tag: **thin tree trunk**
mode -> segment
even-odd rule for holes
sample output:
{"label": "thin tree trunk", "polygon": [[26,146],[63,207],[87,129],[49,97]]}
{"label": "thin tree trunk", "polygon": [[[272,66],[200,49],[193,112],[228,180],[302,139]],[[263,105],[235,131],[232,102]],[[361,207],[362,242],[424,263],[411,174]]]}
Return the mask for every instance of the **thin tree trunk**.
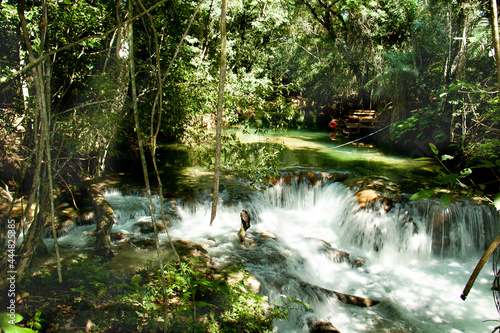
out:
{"label": "thin tree trunk", "polygon": [[221,154],[221,140],[222,126],[223,104],[226,70],[226,20],[227,2],[226,0],[222,0],[222,5],[221,20],[220,24],[221,28],[221,52],[220,73],[218,89],[217,119],[216,124],[216,150],[215,155],[214,178],[213,200],[210,224],[211,226],[216,216],[219,193],[220,164]]}
{"label": "thin tree trunk", "polygon": [[[39,119],[39,124],[35,124],[35,131],[39,132],[35,138],[36,142],[35,149],[36,163],[32,191],[25,214],[29,213],[32,203],[37,199],[40,212],[36,214],[34,219],[29,229],[24,238],[18,253],[19,254],[16,268],[17,276],[17,283],[21,282],[32,258],[42,234],[43,229],[51,211],[50,199],[53,194],[50,190],[50,184],[41,180],[49,178],[50,165],[45,163],[47,169],[42,173],[43,161],[43,156],[51,153],[46,151],[50,147],[48,131],[47,100],[46,89],[43,77],[43,62],[36,62],[35,54],[30,41],[25,14],[25,0],[18,1],[17,9],[21,25],[22,34],[27,48],[30,62],[27,67],[32,69],[33,82],[35,87],[36,95],[36,108],[35,117]],[[44,45],[46,26],[46,10],[45,1],[44,3],[42,16],[43,20],[40,30],[42,35],[40,40]],[[0,290],[4,289],[6,280],[0,277]],[[21,229],[24,229],[23,222],[24,216],[21,221]],[[2,271],[2,275],[6,274],[5,267]],[[42,47],[40,53],[44,53]],[[38,59],[43,58],[41,54]]]}
{"label": "thin tree trunk", "polygon": [[[146,160],[144,151],[142,138],[139,123],[138,112],[137,95],[135,75],[134,53],[133,32],[133,21],[130,22],[129,43],[129,55],[130,73],[132,93],[132,99],[135,125],[142,166],[144,179],[149,202],[150,213],[155,237],[155,242],[157,253],[159,267],[161,276],[164,305],[166,308],[167,304],[166,281],[161,252],[154,208],[150,186]],[[132,15],[133,11],[133,6],[132,1],[129,1],[129,14]],[[165,329],[167,319],[165,316],[164,321],[164,331]]]}
{"label": "thin tree trunk", "polygon": [[491,10],[491,27],[492,31],[493,43],[495,54],[495,59],[497,71],[497,88],[500,94],[500,45],[499,26],[498,19],[499,21],[498,13],[498,9],[496,0],[490,0]]}
{"label": "thin tree trunk", "polygon": [[[51,141],[49,134],[50,123],[49,122],[49,102],[46,98],[45,106],[46,106],[44,110],[41,110],[42,114],[42,119],[43,129],[45,140],[46,164],[49,189],[49,197],[51,218],[51,222],[52,230],[54,241],[54,246],[56,254],[57,266],[58,279],[59,283],[62,283],[62,275],[61,268],[60,257],[57,239],[57,234],[55,224],[56,223],[55,216],[55,212],[53,196],[53,178],[52,174]],[[49,63],[46,67],[46,74],[45,97],[50,96],[50,88],[51,67]],[[45,12],[46,10],[46,4],[45,7]]]}

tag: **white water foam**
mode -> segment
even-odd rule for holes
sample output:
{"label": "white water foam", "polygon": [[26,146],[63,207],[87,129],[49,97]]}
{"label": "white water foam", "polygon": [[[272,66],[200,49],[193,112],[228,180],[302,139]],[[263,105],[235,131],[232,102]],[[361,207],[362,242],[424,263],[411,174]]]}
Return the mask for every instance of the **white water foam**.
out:
{"label": "white water foam", "polygon": [[[485,332],[494,330],[496,323],[482,321],[499,319],[490,289],[493,276],[490,266],[485,266],[466,302],[460,299],[461,293],[484,248],[498,230],[496,212],[485,206],[455,204],[446,209],[429,201],[394,205],[388,212],[376,206],[360,210],[352,191],[338,183],[312,185],[296,182],[291,185],[280,184],[253,195],[247,200],[225,205],[232,193],[222,193],[218,212],[213,226],[209,226],[211,202],[191,203],[183,202],[165,203],[171,224],[170,233],[174,239],[190,240],[205,245],[216,261],[222,265],[228,262],[243,262],[247,268],[262,284],[262,292],[273,302],[287,301],[283,296],[298,298],[312,306],[311,310],[292,311],[289,321],[276,321],[276,330],[283,332],[308,332],[307,319],[331,321],[341,332]],[[133,227],[135,222],[150,215],[146,197],[126,196],[116,191],[104,193],[115,213],[116,223],[112,230],[130,234],[137,234]],[[343,304],[313,286],[382,301],[369,309]],[[325,253],[325,249],[333,248],[350,253],[351,258],[365,258],[365,266],[355,267],[346,262],[335,263]],[[252,226],[247,232],[247,238],[255,244],[242,246],[236,236],[240,226],[239,213],[244,208],[252,216]],[[65,236],[68,243],[78,239],[76,230]],[[161,240],[166,243],[166,235],[162,234]]]}

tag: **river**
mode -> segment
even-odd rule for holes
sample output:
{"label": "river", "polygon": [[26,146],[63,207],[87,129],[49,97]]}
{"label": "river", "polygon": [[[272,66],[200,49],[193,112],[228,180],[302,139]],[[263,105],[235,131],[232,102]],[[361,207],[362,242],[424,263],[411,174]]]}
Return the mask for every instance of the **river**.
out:
{"label": "river", "polygon": [[[493,278],[491,264],[486,265],[465,302],[461,300],[460,295],[482,252],[498,231],[498,215],[491,207],[475,205],[464,200],[442,209],[433,199],[414,202],[406,200],[395,201],[389,210],[380,203],[361,209],[355,197],[357,188],[324,176],[333,173],[349,173],[351,179],[358,177],[376,179],[402,198],[431,177],[434,166],[407,158],[388,155],[366,143],[336,148],[340,141],[332,141],[327,133],[291,132],[286,135],[241,135],[242,142],[252,142],[270,139],[285,143],[289,149],[283,156],[283,173],[293,175],[262,191],[254,191],[238,180],[223,184],[217,216],[212,226],[208,226],[211,204],[208,187],[199,185],[207,174],[198,168],[184,163],[168,164],[163,157],[164,177],[170,172],[175,176],[171,184],[198,184],[196,199],[183,197],[170,198],[166,204],[172,237],[203,244],[217,265],[240,261],[262,284],[261,291],[272,302],[286,302],[287,298],[295,297],[311,305],[311,309],[292,311],[289,321],[276,321],[276,330],[280,332],[308,332],[307,320],[329,321],[342,332],[490,332],[495,328],[498,317],[490,288]],[[115,212],[114,232],[137,233],[134,227],[135,221],[147,219],[148,211],[147,198],[108,186],[105,196]],[[93,226],[81,226],[59,239],[61,246],[85,247],[89,245],[86,233],[93,231]],[[380,301],[378,305],[367,308],[344,304],[322,290],[330,290]],[[240,226],[240,213],[245,208],[252,218],[252,226],[247,232],[248,245],[241,245],[236,236]],[[349,254],[351,259],[360,258],[357,264],[332,260],[332,253],[336,249]],[[305,170],[318,174],[316,183],[293,176]],[[171,147],[168,154],[183,148]],[[161,241],[166,243],[166,234],[161,234]],[[138,255],[135,260],[147,260]],[[152,235],[135,235],[140,238]]]}

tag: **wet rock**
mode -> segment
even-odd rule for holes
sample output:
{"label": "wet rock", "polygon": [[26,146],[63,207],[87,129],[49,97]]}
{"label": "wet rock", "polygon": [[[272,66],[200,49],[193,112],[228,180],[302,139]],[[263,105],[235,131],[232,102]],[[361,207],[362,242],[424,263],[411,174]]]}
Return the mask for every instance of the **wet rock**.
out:
{"label": "wet rock", "polygon": [[334,327],[332,323],[327,321],[308,321],[309,331],[311,333],[333,332],[340,333],[338,329]]}
{"label": "wet rock", "polygon": [[241,271],[237,271],[239,272],[232,273],[228,278],[228,283],[232,284],[236,284],[241,282],[242,281],[245,286],[251,291],[257,293],[260,291],[261,287],[261,283],[252,275],[248,273]]}
{"label": "wet rock", "polygon": [[376,207],[380,207],[387,213],[393,206],[393,200],[388,197],[384,197],[378,192],[372,189],[364,189],[359,191],[355,195],[355,197],[358,201],[360,208]]}
{"label": "wet rock", "polygon": [[315,240],[320,241],[321,243],[320,251],[326,255],[331,261],[338,263],[348,263],[351,267],[356,268],[362,267],[365,263],[365,259],[361,258],[356,258],[352,259],[350,254],[344,251],[333,248],[330,243],[320,239],[314,238],[309,238]]}
{"label": "wet rock", "polygon": [[[154,233],[154,230],[153,225],[151,222],[151,218],[149,217],[145,217],[143,218],[142,218],[134,224],[134,231],[138,231],[142,234],[149,234]],[[164,232],[166,229],[163,220],[159,219],[158,219],[156,223],[156,225],[158,232]],[[169,225],[168,221],[167,223],[167,227]]]}
{"label": "wet rock", "polygon": [[115,232],[111,234],[111,241],[117,241],[126,239],[128,236],[128,234],[121,232]]}
{"label": "wet rock", "polygon": [[155,247],[155,240],[147,238],[140,238],[142,239],[136,238],[132,238],[131,241],[135,246],[142,248],[151,248]]}
{"label": "wet rock", "polygon": [[369,190],[364,190],[358,191],[355,195],[355,197],[358,201],[360,209],[361,208],[365,208],[371,203],[380,198],[380,196],[376,191],[368,189]]}
{"label": "wet rock", "polygon": [[238,233],[239,240],[243,243],[245,243],[245,234],[247,229],[250,228],[250,222],[251,220],[249,215],[247,211],[246,210],[242,210],[240,214],[241,221],[241,225],[240,229]]}
{"label": "wet rock", "polygon": [[[202,245],[188,241],[184,240],[175,240],[173,244],[178,255],[182,258],[198,258],[203,260],[207,265],[211,263],[211,258],[208,254],[208,252]],[[170,244],[166,244],[167,249],[171,249]]]}
{"label": "wet rock", "polygon": [[302,170],[293,171],[281,173],[279,177],[273,178],[268,181],[273,185],[277,185],[281,183],[288,185],[292,185],[293,182],[300,183],[304,183],[309,184],[313,186],[317,185],[321,181],[343,181],[347,179],[350,175],[350,173],[344,172],[317,172]]}
{"label": "wet rock", "polygon": [[277,240],[277,236],[276,235],[265,232],[261,232],[260,231],[259,236],[265,239],[270,239]]}
{"label": "wet rock", "polygon": [[94,217],[95,219],[95,215],[93,211],[92,211],[84,214],[75,218],[74,221],[77,226],[80,226],[94,224],[95,222]]}

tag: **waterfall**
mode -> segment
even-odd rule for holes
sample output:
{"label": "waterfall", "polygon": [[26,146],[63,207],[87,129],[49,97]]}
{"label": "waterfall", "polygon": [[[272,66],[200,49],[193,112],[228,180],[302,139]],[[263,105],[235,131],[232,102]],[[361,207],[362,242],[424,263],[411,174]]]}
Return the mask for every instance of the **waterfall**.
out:
{"label": "waterfall", "polygon": [[[298,307],[297,311],[291,311],[289,321],[276,321],[276,330],[280,332],[308,332],[308,322],[318,320],[329,321],[342,332],[475,332],[492,331],[496,324],[484,321],[498,318],[490,290],[493,277],[490,267],[485,266],[466,302],[460,299],[461,291],[484,249],[498,232],[498,214],[491,207],[463,202],[453,204],[446,208],[431,200],[397,202],[388,210],[376,203],[361,210],[353,191],[340,183],[320,179],[316,184],[293,179],[287,184],[282,181],[267,189],[243,196],[237,201],[233,192],[227,189],[221,193],[218,213],[213,226],[209,226],[211,200],[177,200],[165,202],[172,238],[192,241],[203,245],[214,259],[215,265],[240,262],[262,283],[261,292],[268,297],[271,303],[289,302],[289,298],[297,298],[311,305],[311,309]],[[109,191],[104,194],[114,210],[116,222],[112,231],[144,238],[153,238],[137,230],[137,221],[148,221],[149,210],[146,198],[136,195],[123,195],[118,191]],[[365,308],[340,303],[334,295],[328,290],[380,301],[376,306]],[[247,231],[248,245],[241,245],[237,238],[240,222],[239,212],[243,209],[247,210],[252,218],[252,226]],[[72,236],[79,227],[62,238],[81,246],[82,236]],[[161,241],[166,243],[166,234],[161,234]],[[80,229],[84,233],[91,229]]]}

